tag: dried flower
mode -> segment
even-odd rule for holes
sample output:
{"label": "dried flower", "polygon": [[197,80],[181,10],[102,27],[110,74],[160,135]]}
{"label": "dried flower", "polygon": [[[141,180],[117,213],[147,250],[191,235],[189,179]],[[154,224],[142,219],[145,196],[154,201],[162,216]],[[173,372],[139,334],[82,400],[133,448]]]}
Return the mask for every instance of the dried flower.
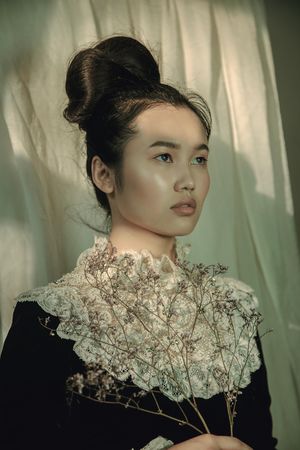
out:
{"label": "dried flower", "polygon": [[[238,281],[221,277],[228,268],[221,264],[211,265],[193,264],[184,259],[177,258],[174,264],[166,255],[156,260],[146,249],[139,252],[130,251],[117,255],[114,248],[110,248],[106,239],[100,238],[92,249],[82,258],[74,271],[50,286],[56,295],[43,295],[37,290],[40,305],[44,301],[48,311],[60,316],[60,323],[56,334],[77,341],[74,349],[87,364],[86,374],[78,374],[69,379],[68,387],[82,395],[107,403],[116,402],[130,408],[144,409],[142,403],[144,398],[152,398],[153,406],[148,412],[165,415],[157,400],[157,395],[161,393],[177,403],[179,414],[168,418],[201,431],[209,432],[209,428],[197,406],[196,397],[209,398],[220,392],[224,394],[232,435],[237,402],[241,389],[250,383],[251,375],[261,365],[255,341],[258,326],[262,319],[256,307],[253,291],[247,286]],[[181,406],[183,399],[199,418],[199,424],[190,423]]]}

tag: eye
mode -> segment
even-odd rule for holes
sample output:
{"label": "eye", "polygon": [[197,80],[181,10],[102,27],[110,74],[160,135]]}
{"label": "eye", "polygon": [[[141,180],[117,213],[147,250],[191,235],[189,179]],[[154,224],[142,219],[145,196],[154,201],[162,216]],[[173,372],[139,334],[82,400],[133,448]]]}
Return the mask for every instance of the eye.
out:
{"label": "eye", "polygon": [[208,159],[204,157],[200,156],[196,156],[198,157],[193,158],[198,160],[198,164],[195,165],[207,165]]}
{"label": "eye", "polygon": [[[170,157],[172,156],[168,153],[164,153],[164,154],[159,155],[154,158],[155,159],[162,157]],[[166,159],[164,159],[160,161],[167,162]]]}
{"label": "eye", "polygon": [[[196,156],[198,157],[193,158],[199,161],[196,163],[192,163],[192,165],[206,166],[207,164],[208,159],[204,157],[200,156]],[[159,160],[163,162],[169,162],[168,159],[170,157],[172,162],[172,157],[169,153],[165,153],[163,154],[159,155],[154,158],[154,159],[163,158]]]}

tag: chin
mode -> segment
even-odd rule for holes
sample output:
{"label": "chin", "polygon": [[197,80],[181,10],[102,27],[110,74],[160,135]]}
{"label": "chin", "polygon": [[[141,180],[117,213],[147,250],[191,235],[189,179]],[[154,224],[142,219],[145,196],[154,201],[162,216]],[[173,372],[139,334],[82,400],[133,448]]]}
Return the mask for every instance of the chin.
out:
{"label": "chin", "polygon": [[182,223],[176,224],[174,223],[173,227],[172,228],[177,230],[177,234],[179,235],[183,235],[191,233],[195,228],[198,222],[198,217],[197,220],[194,216],[193,220],[186,220],[186,222],[182,221]]}
{"label": "chin", "polygon": [[167,227],[169,228],[163,230],[159,230],[155,231],[156,233],[161,235],[164,236],[170,236],[168,237],[175,236],[182,236],[189,235],[195,228],[196,224],[191,225],[191,223],[188,227],[187,225],[183,226],[179,227],[180,226],[174,227]]}
{"label": "chin", "polygon": [[182,236],[189,235],[193,231],[195,227],[194,227],[190,229],[185,231],[181,230],[175,233],[174,236]]}

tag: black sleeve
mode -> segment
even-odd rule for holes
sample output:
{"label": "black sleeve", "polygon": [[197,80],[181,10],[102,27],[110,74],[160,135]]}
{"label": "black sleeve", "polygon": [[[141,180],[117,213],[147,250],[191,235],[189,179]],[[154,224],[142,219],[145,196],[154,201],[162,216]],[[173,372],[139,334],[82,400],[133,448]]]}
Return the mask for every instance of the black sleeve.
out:
{"label": "black sleeve", "polygon": [[275,450],[278,440],[272,436],[272,419],[270,410],[271,400],[268,386],[267,375],[260,338],[257,335],[256,340],[259,351],[262,364],[258,370],[252,374],[250,385],[246,387],[238,398],[237,415],[235,422],[235,427],[237,431],[236,437],[242,437],[245,442],[256,450]]}
{"label": "black sleeve", "polygon": [[69,356],[72,350],[73,342],[61,339],[55,334],[51,332],[42,324],[46,318],[50,318],[49,326],[56,328],[58,323],[56,318],[50,316],[38,306],[36,302],[21,302],[16,305],[14,313],[12,326],[5,341],[0,361],[0,448],[5,450],[62,448],[60,446],[62,425],[67,411],[65,388],[65,381],[68,374]]}

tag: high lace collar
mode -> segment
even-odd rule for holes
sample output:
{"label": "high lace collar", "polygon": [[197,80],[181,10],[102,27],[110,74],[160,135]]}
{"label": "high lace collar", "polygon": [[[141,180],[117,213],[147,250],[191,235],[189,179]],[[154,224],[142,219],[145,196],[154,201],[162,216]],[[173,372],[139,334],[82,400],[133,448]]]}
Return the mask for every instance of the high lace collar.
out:
{"label": "high lace collar", "polygon": [[[107,237],[100,237],[95,240],[93,247],[82,253],[78,259],[75,269],[55,282],[19,295],[18,301],[36,301],[48,313],[58,317],[60,321],[56,333],[62,338],[74,340],[74,352],[86,363],[97,363],[117,379],[122,381],[130,378],[141,389],[148,390],[159,386],[160,390],[171,399],[179,401],[190,396],[208,398],[220,392],[227,392],[250,383],[251,373],[259,368],[260,360],[255,338],[259,316],[256,310],[257,301],[252,289],[239,281],[218,275],[220,266],[191,265],[186,259],[191,245],[176,243],[176,259],[174,263],[166,254],[156,258],[146,248],[140,251],[128,250],[113,255]],[[187,374],[187,360],[189,366]]]}
{"label": "high lace collar", "polygon": [[[144,261],[147,261],[148,265],[158,272],[169,273],[176,273],[178,270],[178,265],[186,261],[191,249],[191,243],[181,243],[176,237],[174,242],[175,256],[175,262],[167,255],[163,254],[159,257],[154,256],[148,249],[142,249],[138,251],[133,249],[117,250],[117,254],[114,254],[115,261],[122,261],[124,258],[129,257],[134,261],[137,266],[142,266]],[[81,253],[77,261],[77,265],[82,263],[86,257],[96,250],[103,254],[112,255],[114,247],[109,238],[105,235],[95,237],[93,247]]]}

